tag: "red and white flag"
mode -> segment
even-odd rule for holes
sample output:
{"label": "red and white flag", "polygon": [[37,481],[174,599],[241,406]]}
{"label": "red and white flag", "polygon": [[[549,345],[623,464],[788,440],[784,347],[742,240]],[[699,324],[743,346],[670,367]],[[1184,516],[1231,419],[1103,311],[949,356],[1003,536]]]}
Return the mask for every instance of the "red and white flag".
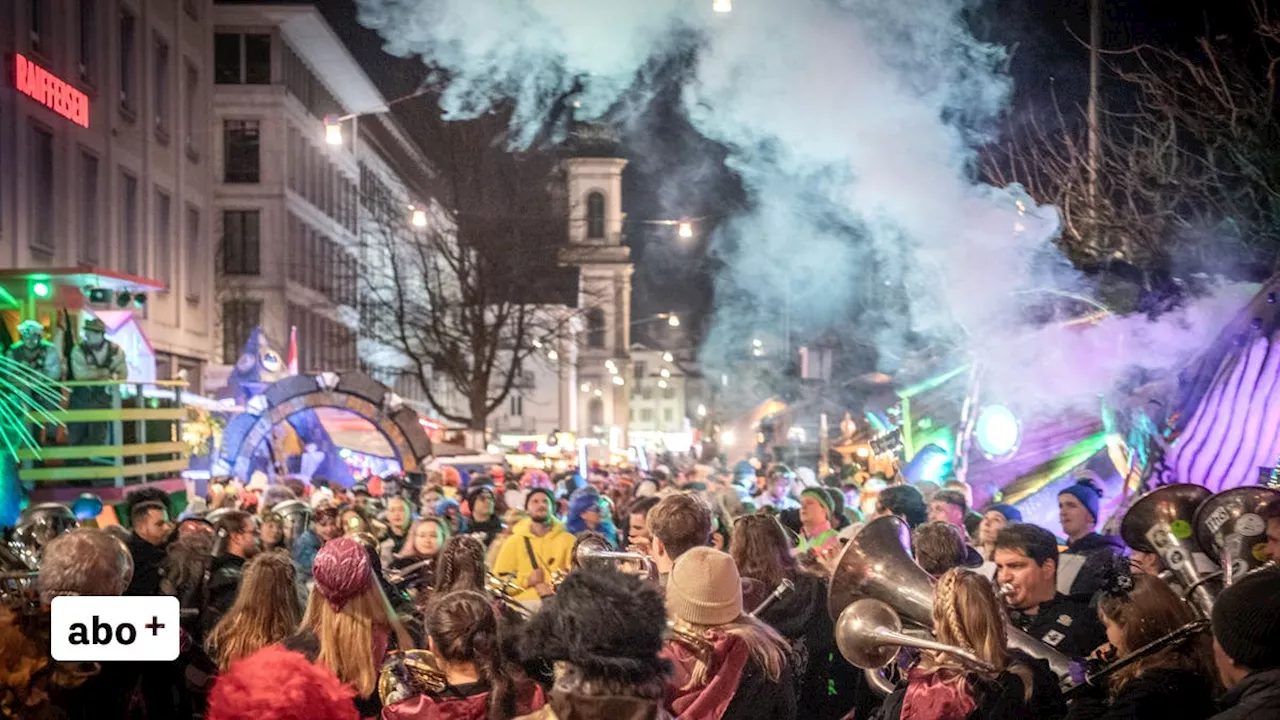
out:
{"label": "red and white flag", "polygon": [[288,354],[288,370],[290,375],[297,375],[299,371],[298,366],[297,326],[291,326]]}

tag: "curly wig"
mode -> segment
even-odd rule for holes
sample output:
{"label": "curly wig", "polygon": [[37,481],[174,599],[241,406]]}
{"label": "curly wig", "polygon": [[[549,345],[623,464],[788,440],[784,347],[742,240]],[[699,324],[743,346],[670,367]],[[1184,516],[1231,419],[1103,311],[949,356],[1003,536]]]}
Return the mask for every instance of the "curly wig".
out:
{"label": "curly wig", "polygon": [[308,662],[300,653],[288,651],[278,646],[270,646],[248,657],[232,663],[229,670],[218,678],[209,696],[206,720],[358,720],[359,715],[353,703],[354,691],[342,683],[328,668]]}

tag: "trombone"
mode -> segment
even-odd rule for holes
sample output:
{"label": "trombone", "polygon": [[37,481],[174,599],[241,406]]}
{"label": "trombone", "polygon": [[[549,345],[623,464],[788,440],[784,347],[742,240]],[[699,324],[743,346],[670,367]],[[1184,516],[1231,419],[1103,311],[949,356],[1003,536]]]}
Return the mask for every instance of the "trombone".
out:
{"label": "trombone", "polygon": [[1149,643],[1087,675],[1083,683],[1067,689],[1064,694],[1069,697],[1086,685],[1095,685],[1117,671],[1166,648],[1174,647],[1190,641],[1210,629],[1210,621],[1206,619],[1197,619]]}

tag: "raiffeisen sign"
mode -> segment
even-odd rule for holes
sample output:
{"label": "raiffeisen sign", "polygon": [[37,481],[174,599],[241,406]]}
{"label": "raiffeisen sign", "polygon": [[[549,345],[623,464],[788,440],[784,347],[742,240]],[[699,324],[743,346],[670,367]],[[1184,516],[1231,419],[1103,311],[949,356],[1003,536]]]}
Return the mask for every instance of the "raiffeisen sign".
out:
{"label": "raiffeisen sign", "polygon": [[20,54],[15,54],[13,67],[15,83],[17,90],[58,114],[84,128],[89,128],[89,101],[87,95],[40,66]]}

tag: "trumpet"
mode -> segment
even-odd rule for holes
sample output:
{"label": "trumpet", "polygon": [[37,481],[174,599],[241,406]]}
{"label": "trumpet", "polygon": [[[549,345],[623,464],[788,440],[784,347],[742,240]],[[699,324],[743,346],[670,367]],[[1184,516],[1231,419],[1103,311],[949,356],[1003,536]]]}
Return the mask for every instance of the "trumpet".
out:
{"label": "trumpet", "polygon": [[418,695],[427,695],[442,692],[448,685],[448,679],[434,655],[428,650],[413,649],[405,651],[392,651],[380,669],[378,680],[378,694],[384,706],[388,706]]}
{"label": "trumpet", "polygon": [[520,592],[521,588],[510,579],[488,572],[486,579],[486,591],[495,599],[514,612],[522,619],[527,620],[533,613],[530,609],[512,597],[512,595]]}
{"label": "trumpet", "polygon": [[611,562],[623,565],[634,563],[639,565],[639,574],[656,583],[658,579],[657,567],[653,560],[643,553],[633,551],[623,552],[610,550],[608,542],[604,537],[590,532],[584,532],[579,535],[575,542],[571,559],[572,565],[569,570],[556,570],[551,577],[551,585],[556,588],[572,570],[585,566],[593,562]]}

